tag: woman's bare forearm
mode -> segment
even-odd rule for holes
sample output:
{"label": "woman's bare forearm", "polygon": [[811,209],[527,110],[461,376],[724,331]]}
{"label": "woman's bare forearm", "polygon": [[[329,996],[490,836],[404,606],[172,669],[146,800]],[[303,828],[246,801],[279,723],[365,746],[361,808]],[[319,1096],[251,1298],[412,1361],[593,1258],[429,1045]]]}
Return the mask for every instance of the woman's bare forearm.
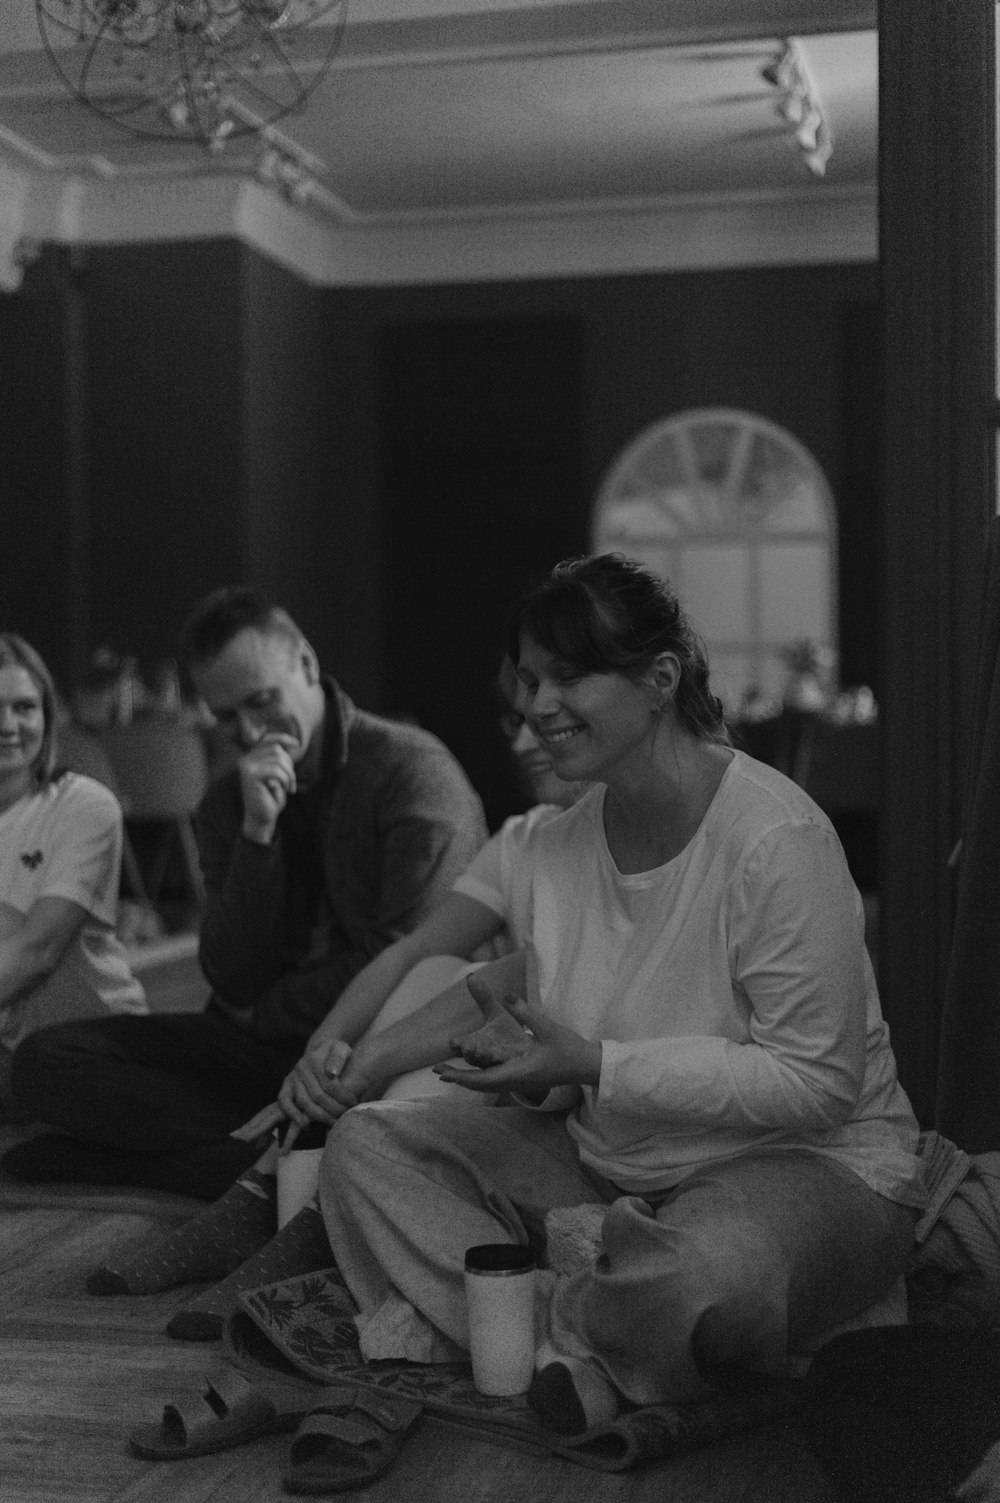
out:
{"label": "woman's bare forearm", "polygon": [[370,1037],[356,1050],[341,1073],[340,1082],[344,1089],[366,1095],[383,1088],[397,1076],[450,1058],[454,1052],[450,1040],[481,1023],[481,1015],[463,979],[452,985],[411,1014]]}
{"label": "woman's bare forearm", "polygon": [[491,939],[502,927],[499,917],[483,905],[461,894],[452,893],[414,931],[391,944],[370,962],[341,992],[327,1017],[314,1032],[310,1044],[337,1039],[354,1044],[374,1021],[387,998],[421,960],[441,955],[469,958],[479,946]]}

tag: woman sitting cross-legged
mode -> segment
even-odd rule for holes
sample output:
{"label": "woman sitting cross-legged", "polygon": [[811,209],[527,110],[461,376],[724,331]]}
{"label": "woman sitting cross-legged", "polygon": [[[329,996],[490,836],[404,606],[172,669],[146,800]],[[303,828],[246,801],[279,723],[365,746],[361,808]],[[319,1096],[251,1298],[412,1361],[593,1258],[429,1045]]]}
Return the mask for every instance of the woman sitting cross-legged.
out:
{"label": "woman sitting cross-legged", "polygon": [[[357,1304],[362,1350],[369,1356],[449,1360],[469,1345],[462,1276],[464,1249],[485,1242],[539,1243],[550,1208],[588,1203],[606,1206],[597,1261],[556,1283],[529,1399],[547,1423],[569,1434],[613,1417],[621,1405],[694,1400],[709,1394],[723,1369],[784,1374],[830,1332],[899,1290],[923,1196],[914,1116],[899,1083],[864,941],[862,905],[830,821],[796,784],[731,747],[701,647],[664,582],[615,554],[566,562],[521,603],[508,634],[528,721],[562,778],[595,784],[571,809],[531,829],[511,874],[531,920],[523,979],[498,997],[472,980],[486,1018],[454,1044],[464,1058],[437,1067],[441,1080],[466,1088],[468,1100],[370,1101],[338,1117],[329,1134],[320,1172],[320,1203],[336,1261]],[[479,1111],[477,1093],[513,1092],[515,1104]]]}
{"label": "woman sitting cross-legged", "polygon": [[[348,985],[285,1082],[278,1102],[264,1110],[236,1134],[251,1143],[278,1126],[285,1150],[323,1137],[330,1122],[359,1100],[382,1095],[408,1097],[457,1093],[427,1067],[445,1057],[450,1034],[469,1020],[471,1001],[462,979],[473,967],[472,956],[493,941],[501,951],[517,948],[530,927],[523,894],[509,876],[520,867],[520,850],[536,826],[561,812],[581,791],[554,776],[552,758],[511,704],[514,678],[508,667],[498,686],[507,705],[500,722],[527,791],[537,802],[527,813],[510,817],[479,853],[472,869],[417,929],[390,945]],[[168,1324],[169,1333],[182,1339],[208,1340],[221,1334],[222,1316],[239,1288],[332,1261],[320,1220],[301,1217],[288,1235],[269,1245],[277,1228],[275,1194],[278,1148],[276,1143],[218,1201],[166,1236],[91,1273],[87,1286],[94,1295],[155,1293],[198,1280],[227,1280],[185,1306]],[[491,895],[498,886],[510,889],[500,904]],[[433,1013],[422,1008],[430,998],[438,999]],[[299,1132],[312,1127],[313,1137],[299,1139]]]}
{"label": "woman sitting cross-legged", "polygon": [[40,655],[18,635],[0,635],[0,1106],[10,1106],[7,1088],[12,1052],[26,1035],[48,1024],[120,1012],[145,1013],[147,1008],[142,986],[133,976],[115,930],[122,846],[122,814],[115,797],[90,777],[56,771],[56,700],[52,679]]}

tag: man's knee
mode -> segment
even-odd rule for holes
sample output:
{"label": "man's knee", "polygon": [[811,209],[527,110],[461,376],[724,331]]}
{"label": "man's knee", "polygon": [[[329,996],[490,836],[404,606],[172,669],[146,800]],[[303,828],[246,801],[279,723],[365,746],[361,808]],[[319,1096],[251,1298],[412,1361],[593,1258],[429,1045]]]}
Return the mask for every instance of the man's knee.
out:
{"label": "man's knee", "polygon": [[103,1020],[86,1020],[81,1022],[56,1024],[38,1030],[25,1038],[14,1052],[11,1067],[11,1087],[16,1100],[27,1108],[36,1105],[41,1093],[66,1072],[84,1068],[87,1061],[102,1053],[100,1028]]}
{"label": "man's knee", "polygon": [[47,1036],[62,1034],[66,1025],[56,1025],[28,1035],[15,1050],[11,1066],[11,1082],[13,1093],[19,1100],[34,1093],[34,1087],[39,1080],[48,1078],[53,1061],[61,1055],[61,1045],[58,1038],[54,1039]]}

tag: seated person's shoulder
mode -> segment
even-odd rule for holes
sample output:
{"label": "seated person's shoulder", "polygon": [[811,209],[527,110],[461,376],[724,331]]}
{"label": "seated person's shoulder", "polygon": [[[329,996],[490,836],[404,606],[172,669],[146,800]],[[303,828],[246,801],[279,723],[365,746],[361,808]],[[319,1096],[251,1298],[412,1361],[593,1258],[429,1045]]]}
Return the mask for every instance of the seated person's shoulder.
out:
{"label": "seated person's shoulder", "polygon": [[374,781],[384,781],[402,776],[417,779],[424,777],[452,779],[467,786],[467,779],[455,756],[442,741],[431,732],[408,720],[396,720],[355,709],[347,734],[346,768],[355,775]]}
{"label": "seated person's shoulder", "polygon": [[407,721],[394,721],[365,712],[356,712],[349,730],[347,756],[338,784],[337,803],[342,810],[348,805],[373,811],[379,820],[418,819],[461,836],[467,841],[466,860],[482,845],[487,833],[482,804],[454,754],[432,733]]}
{"label": "seated person's shoulder", "polygon": [[431,748],[446,749],[441,741],[411,718],[381,715],[353,706],[345,727],[348,739],[349,755],[353,755],[357,749],[370,749],[382,746],[396,748],[403,752],[408,749]]}
{"label": "seated person's shoulder", "polygon": [[[492,838],[510,846],[527,846],[539,838],[541,830],[555,820],[563,818],[569,811],[560,805],[552,803],[539,803],[521,813],[509,816]],[[566,821],[556,834],[557,839],[566,831],[573,828],[573,821]]]}
{"label": "seated person's shoulder", "polygon": [[56,777],[46,790],[53,809],[60,819],[69,820],[86,816],[91,820],[102,820],[113,824],[120,820],[122,815],[121,807],[115,794],[103,784],[87,775],[68,771]]}

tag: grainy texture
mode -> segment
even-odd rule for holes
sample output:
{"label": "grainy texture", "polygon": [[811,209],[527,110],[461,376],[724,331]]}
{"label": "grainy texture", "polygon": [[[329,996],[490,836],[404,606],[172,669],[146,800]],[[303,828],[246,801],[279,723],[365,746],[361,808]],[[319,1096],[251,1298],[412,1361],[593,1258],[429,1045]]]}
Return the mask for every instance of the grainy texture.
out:
{"label": "grainy texture", "polygon": [[[144,1297],[93,1298],[84,1293],[85,1273],[127,1242],[162,1225],[162,1218],[76,1206],[5,1208],[0,1221],[0,1466],[6,1503],[213,1503],[247,1503],[282,1499],[281,1474],[288,1448],[288,1436],[274,1436],[221,1455],[169,1463],[144,1462],[130,1456],[124,1440],[131,1426],[157,1417],[164,1401],[197,1381],[216,1359],[217,1347],[172,1342],[162,1334],[164,1323],[191,1290]],[[777,1425],[633,1474],[609,1475],[489,1443],[434,1422],[420,1422],[394,1469],[376,1484],[353,1495],[359,1502],[510,1503],[510,1498],[545,1498],[550,1503],[665,1503],[830,1503],[830,1497],[794,1425]]]}
{"label": "grainy texture", "polygon": [[[219,1346],[173,1342],[162,1333],[167,1319],[203,1285],[151,1296],[99,1298],[85,1294],[85,1275],[129,1245],[157,1236],[204,1204],[157,1192],[20,1185],[0,1177],[0,1492],[7,1503],[279,1503],[289,1438],[281,1434],[217,1455],[166,1464],[139,1460],[129,1453],[125,1439],[132,1426],[158,1418],[165,1400],[195,1386],[218,1359]],[[560,1459],[522,1453],[424,1418],[413,1430],[394,1469],[372,1486],[350,1494],[359,1503],[531,1503],[542,1498],[551,1503],[671,1503],[834,1503],[794,1423],[784,1422],[634,1473],[602,1474]],[[35,1129],[0,1127],[0,1151]]]}

